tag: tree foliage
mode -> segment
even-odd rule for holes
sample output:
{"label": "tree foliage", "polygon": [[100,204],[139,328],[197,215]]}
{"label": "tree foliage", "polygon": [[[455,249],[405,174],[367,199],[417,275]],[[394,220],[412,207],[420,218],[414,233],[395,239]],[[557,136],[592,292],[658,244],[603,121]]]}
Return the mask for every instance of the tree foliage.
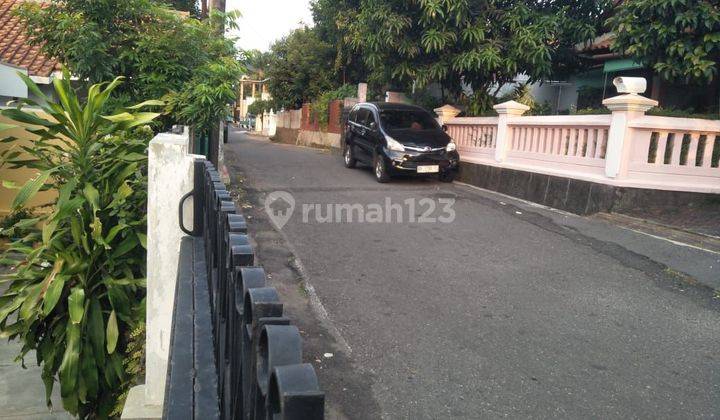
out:
{"label": "tree foliage", "polygon": [[275,99],[265,100],[259,99],[252,102],[248,107],[248,113],[255,115],[261,115],[266,112],[273,111],[277,111],[278,109]]}
{"label": "tree foliage", "polygon": [[311,109],[321,128],[327,128],[329,121],[329,117],[330,105],[332,101],[342,99],[349,97],[355,97],[357,94],[357,88],[352,85],[341,85],[339,88],[327,91],[320,95],[317,99],[313,101]]}
{"label": "tree foliage", "polygon": [[[124,371],[125,332],[144,322],[147,155],[147,145],[153,131],[143,127],[160,114],[140,111],[143,107],[162,105],[157,101],[150,101],[127,108],[113,115],[103,115],[102,111],[111,94],[121,83],[120,77],[109,84],[95,84],[88,89],[86,102],[82,103],[70,86],[69,75],[65,73],[64,78],[53,81],[59,103],[52,103],[27,76],[22,75],[30,91],[43,101],[22,100],[18,107],[0,111],[37,138],[31,147],[15,145],[0,155],[0,164],[38,171],[38,175],[19,188],[12,205],[15,210],[24,209],[28,201],[40,190],[51,189],[58,191],[57,199],[49,205],[51,212],[18,221],[0,233],[11,241],[0,262],[12,269],[2,280],[10,285],[0,298],[0,337],[20,340],[22,344],[20,359],[33,349],[41,367],[48,405],[55,382],[59,382],[63,406],[70,413],[82,417],[107,417],[120,394],[130,385]],[[41,108],[47,117],[22,108],[25,104]],[[3,142],[15,142],[16,138],[6,137]]]}
{"label": "tree foliage", "polygon": [[188,12],[192,16],[198,16],[200,12],[198,6],[198,2],[195,0],[169,0],[169,4],[173,9],[181,11]]}
{"label": "tree foliage", "polygon": [[48,55],[58,58],[78,79],[93,83],[108,80],[117,75],[124,75],[127,81],[114,92],[114,102],[121,104],[161,97],[168,93],[181,91],[196,75],[200,68],[235,57],[234,39],[217,36],[218,27],[232,29],[236,14],[213,13],[209,19],[201,20],[186,17],[151,0],[106,0],[89,2],[84,0],[53,0],[43,5],[35,2],[25,2],[18,8],[32,41]]}
{"label": "tree foliage", "polygon": [[273,57],[273,54],[269,52],[265,52],[258,50],[246,50],[241,53],[240,61],[244,66],[249,77],[256,79],[264,79],[271,65]]}
{"label": "tree foliage", "polygon": [[354,14],[361,4],[361,0],[314,0],[311,4],[311,9],[315,25],[314,29],[317,33],[319,38],[335,48],[335,55],[332,70],[336,83],[343,84],[365,81],[367,77],[367,71],[361,54],[349,47],[347,33],[349,25]]}
{"label": "tree foliage", "polygon": [[608,21],[616,36],[613,48],[651,67],[665,79],[689,82],[708,82],[717,76],[720,59],[720,8],[717,1],[699,0],[635,0],[622,2],[615,11],[615,15]]}
{"label": "tree foliage", "polygon": [[[371,71],[371,81],[388,84],[392,88],[407,89],[413,84],[423,87],[436,82],[447,91],[459,95],[464,84],[483,96],[492,85],[498,86],[512,81],[518,73],[526,73],[532,82],[563,74],[576,68],[581,64],[574,51],[575,43],[594,37],[597,31],[598,17],[604,9],[598,1],[569,2],[549,0],[538,2],[488,0],[484,1],[462,0],[421,0],[410,2],[399,0],[362,0],[360,10],[348,20],[348,41],[355,50],[362,53],[365,63]],[[479,98],[488,105],[493,101]]]}
{"label": "tree foliage", "polygon": [[334,51],[330,45],[319,38],[316,32],[311,28],[306,27],[295,30],[272,46],[271,51],[273,56],[267,75],[270,79],[268,83],[268,88],[279,106],[291,109],[300,108],[303,102],[308,102],[315,98],[325,91],[335,87],[332,74]]}

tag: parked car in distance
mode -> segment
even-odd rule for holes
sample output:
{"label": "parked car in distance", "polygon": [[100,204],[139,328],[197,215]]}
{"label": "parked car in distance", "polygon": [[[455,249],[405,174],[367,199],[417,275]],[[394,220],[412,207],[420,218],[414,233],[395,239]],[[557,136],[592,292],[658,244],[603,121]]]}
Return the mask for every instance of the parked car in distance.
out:
{"label": "parked car in distance", "polygon": [[383,183],[389,181],[393,175],[400,173],[437,176],[441,181],[451,182],[458,172],[459,158],[455,144],[450,137],[440,126],[431,113],[418,106],[394,103],[361,103],[354,106],[349,114],[344,133],[343,157],[346,168],[354,168],[358,162],[372,166],[376,181]]}

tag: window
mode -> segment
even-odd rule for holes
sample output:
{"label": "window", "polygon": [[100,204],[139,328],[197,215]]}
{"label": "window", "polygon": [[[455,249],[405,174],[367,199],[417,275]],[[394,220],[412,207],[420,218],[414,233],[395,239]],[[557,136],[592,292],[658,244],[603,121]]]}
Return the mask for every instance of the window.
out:
{"label": "window", "polygon": [[373,111],[368,110],[368,114],[366,119],[365,126],[370,127],[371,123],[375,123],[376,121],[373,113],[371,112]]}
{"label": "window", "polygon": [[420,130],[437,129],[438,125],[434,118],[429,113],[416,110],[407,110],[391,109],[389,110],[384,110],[380,113],[380,117],[383,128],[387,130]]}
{"label": "window", "polygon": [[348,118],[348,121],[355,122],[356,122],[357,112],[358,114],[358,108],[356,107],[350,111]]}
{"label": "window", "polygon": [[370,111],[366,108],[360,108],[357,113],[357,116],[355,122],[359,123],[358,124],[366,126],[367,124],[367,120],[369,115],[371,115]]}

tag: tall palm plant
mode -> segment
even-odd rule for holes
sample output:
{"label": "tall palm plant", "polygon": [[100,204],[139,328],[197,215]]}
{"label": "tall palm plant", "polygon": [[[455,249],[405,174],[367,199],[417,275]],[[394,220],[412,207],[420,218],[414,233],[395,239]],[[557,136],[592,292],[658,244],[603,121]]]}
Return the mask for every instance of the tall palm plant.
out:
{"label": "tall palm plant", "polygon": [[0,155],[0,166],[33,168],[39,174],[19,188],[12,205],[15,210],[23,209],[40,190],[55,190],[58,196],[49,207],[50,212],[18,221],[0,234],[12,239],[0,262],[12,268],[0,281],[10,283],[0,300],[0,337],[21,340],[23,347],[17,359],[21,360],[33,349],[41,366],[48,404],[54,384],[58,380],[64,409],[81,417],[107,417],[117,398],[127,384],[123,368],[124,332],[144,321],[147,143],[152,134],[147,125],[160,114],[142,111],[144,107],[163,105],[158,101],[149,101],[103,116],[105,105],[122,78],[91,86],[83,102],[71,87],[69,75],[65,72],[63,78],[54,80],[55,102],[45,96],[27,76],[20,75],[38,101],[23,99],[15,107],[0,111],[37,139],[29,146],[19,144],[13,136],[0,140],[14,145]]}

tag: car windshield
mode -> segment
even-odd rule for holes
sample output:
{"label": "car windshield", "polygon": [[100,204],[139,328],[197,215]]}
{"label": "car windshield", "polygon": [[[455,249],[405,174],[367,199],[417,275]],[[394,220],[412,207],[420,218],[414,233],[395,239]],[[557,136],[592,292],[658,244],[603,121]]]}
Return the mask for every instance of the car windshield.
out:
{"label": "car windshield", "polygon": [[380,118],[383,128],[387,130],[401,130],[405,129],[414,130],[420,130],[437,129],[438,127],[437,122],[426,112],[415,110],[382,110],[380,113]]}

